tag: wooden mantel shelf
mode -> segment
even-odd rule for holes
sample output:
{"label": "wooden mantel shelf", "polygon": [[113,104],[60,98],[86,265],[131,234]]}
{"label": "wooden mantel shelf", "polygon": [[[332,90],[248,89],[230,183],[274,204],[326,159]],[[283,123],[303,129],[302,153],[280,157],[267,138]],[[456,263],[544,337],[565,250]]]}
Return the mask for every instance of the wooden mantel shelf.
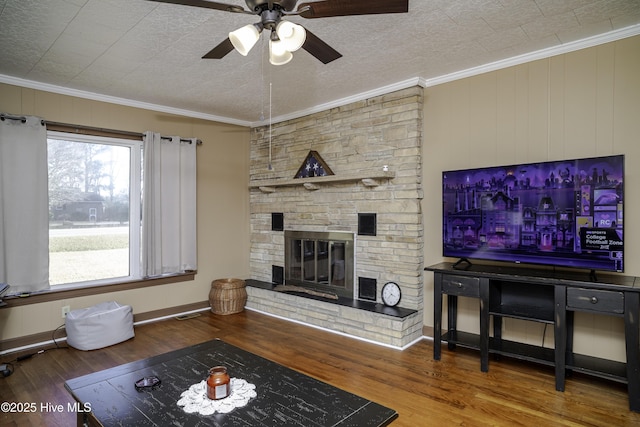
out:
{"label": "wooden mantel shelf", "polygon": [[301,186],[311,191],[319,189],[322,184],[338,183],[360,181],[366,186],[370,187],[379,185],[381,180],[387,180],[395,178],[395,172],[389,171],[381,171],[377,172],[364,172],[356,174],[349,174],[322,176],[317,177],[290,179],[272,179],[256,180],[249,183],[249,188],[257,188],[266,193],[275,192],[277,187],[294,186]]}

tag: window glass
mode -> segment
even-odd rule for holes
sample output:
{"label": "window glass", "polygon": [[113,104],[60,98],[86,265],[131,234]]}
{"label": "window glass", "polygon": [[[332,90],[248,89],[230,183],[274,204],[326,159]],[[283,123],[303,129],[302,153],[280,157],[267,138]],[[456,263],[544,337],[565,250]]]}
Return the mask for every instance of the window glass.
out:
{"label": "window glass", "polygon": [[54,286],[64,284],[109,281],[119,278],[130,279],[139,276],[140,196],[140,149],[142,143],[138,141],[48,132],[49,221],[50,284]]}

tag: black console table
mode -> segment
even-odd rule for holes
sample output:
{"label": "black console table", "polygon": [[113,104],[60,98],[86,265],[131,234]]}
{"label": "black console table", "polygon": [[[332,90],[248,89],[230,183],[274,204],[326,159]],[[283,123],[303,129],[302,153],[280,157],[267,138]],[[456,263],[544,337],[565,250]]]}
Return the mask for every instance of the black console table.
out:
{"label": "black console table", "polygon": [[[566,371],[579,372],[627,384],[629,396],[629,406],[632,411],[640,412],[640,332],[638,319],[640,314],[640,278],[618,275],[605,275],[591,276],[585,272],[563,272],[515,267],[505,267],[486,265],[466,265],[459,270],[453,263],[441,263],[424,268],[434,273],[434,359],[439,360],[441,356],[441,342],[446,341],[451,351],[458,345],[480,350],[480,366],[483,373],[489,370],[489,354],[503,355],[555,367],[556,390],[564,391]],[[574,315],[576,311],[615,316],[624,318],[626,346],[626,363],[617,362],[573,353],[573,335]],[[554,349],[515,342],[502,339],[502,320],[507,317],[545,323],[554,326]],[[480,335],[457,331],[457,302],[459,295],[478,299],[480,307]],[[448,330],[442,335],[442,296],[447,294]],[[490,337],[489,324],[493,315],[493,333]]]}

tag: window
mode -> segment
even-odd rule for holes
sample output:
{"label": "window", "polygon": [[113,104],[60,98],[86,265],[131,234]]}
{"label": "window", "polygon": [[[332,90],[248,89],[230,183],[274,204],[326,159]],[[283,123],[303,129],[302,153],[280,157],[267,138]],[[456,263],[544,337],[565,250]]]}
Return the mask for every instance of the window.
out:
{"label": "window", "polygon": [[49,280],[52,287],[79,283],[83,285],[135,279],[140,278],[140,239],[141,231],[140,210],[142,141],[52,132],[48,132],[49,226]]}

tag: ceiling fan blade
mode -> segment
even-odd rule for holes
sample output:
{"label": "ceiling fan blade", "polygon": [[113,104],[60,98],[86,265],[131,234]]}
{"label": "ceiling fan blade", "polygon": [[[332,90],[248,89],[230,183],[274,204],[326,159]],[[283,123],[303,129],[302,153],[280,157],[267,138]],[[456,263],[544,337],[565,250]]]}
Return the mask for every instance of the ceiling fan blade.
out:
{"label": "ceiling fan blade", "polygon": [[235,48],[228,37],[227,39],[222,42],[202,57],[202,59],[221,59],[229,53]]}
{"label": "ceiling fan blade", "polygon": [[320,18],[341,16],[379,14],[398,13],[408,13],[408,0],[325,0],[311,3],[301,3],[297,9],[301,16],[305,18]]}
{"label": "ceiling fan blade", "polygon": [[148,0],[150,1],[173,4],[198,7],[218,10],[237,13],[250,13],[243,8],[239,6],[235,5],[216,2],[204,0]]}
{"label": "ceiling fan blade", "polygon": [[325,64],[329,63],[343,56],[342,55],[315,35],[305,28],[306,34],[306,39],[302,47],[304,49],[319,60]]}

